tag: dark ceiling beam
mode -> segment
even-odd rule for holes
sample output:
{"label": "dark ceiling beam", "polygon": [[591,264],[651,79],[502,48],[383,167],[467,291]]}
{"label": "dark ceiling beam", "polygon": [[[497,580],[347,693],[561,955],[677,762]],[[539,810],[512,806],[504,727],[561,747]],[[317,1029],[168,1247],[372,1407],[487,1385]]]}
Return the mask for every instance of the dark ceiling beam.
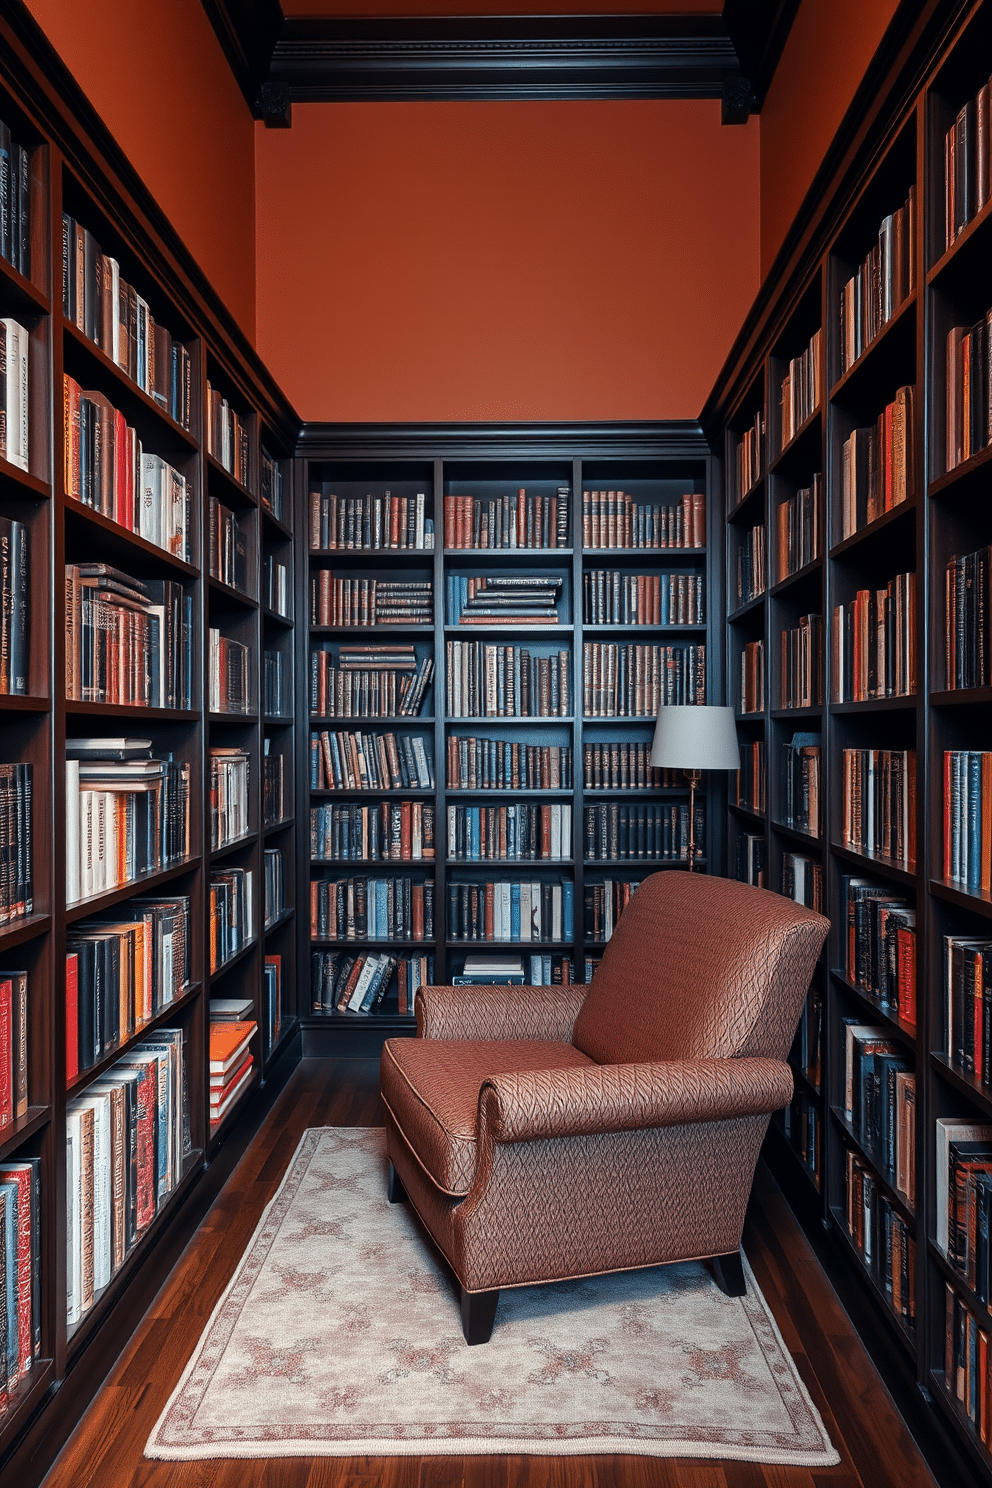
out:
{"label": "dark ceiling beam", "polygon": [[742,123],[760,106],[800,0],[726,0],[724,15],[603,15],[284,18],[278,0],[200,0],[254,116],[279,127],[290,124],[292,102],[481,99],[721,98],[723,123]]}

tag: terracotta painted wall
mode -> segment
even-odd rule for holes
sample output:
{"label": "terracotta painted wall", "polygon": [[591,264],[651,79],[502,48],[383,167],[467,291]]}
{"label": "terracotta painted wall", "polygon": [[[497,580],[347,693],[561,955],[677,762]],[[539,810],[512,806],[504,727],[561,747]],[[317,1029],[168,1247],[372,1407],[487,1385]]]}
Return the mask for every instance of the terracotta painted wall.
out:
{"label": "terracotta painted wall", "polygon": [[308,420],[641,419],[697,416],[758,285],[758,124],[721,128],[718,102],[452,103],[294,106],[291,131],[256,129],[258,350],[302,416]]}
{"label": "terracotta painted wall", "polygon": [[27,0],[28,7],[246,334],[253,339],[255,327],[254,174],[254,123],[198,0]]}
{"label": "terracotta painted wall", "polygon": [[803,0],[792,28],[761,113],[760,171],[761,175],[761,272],[767,272],[898,4],[898,0]]}

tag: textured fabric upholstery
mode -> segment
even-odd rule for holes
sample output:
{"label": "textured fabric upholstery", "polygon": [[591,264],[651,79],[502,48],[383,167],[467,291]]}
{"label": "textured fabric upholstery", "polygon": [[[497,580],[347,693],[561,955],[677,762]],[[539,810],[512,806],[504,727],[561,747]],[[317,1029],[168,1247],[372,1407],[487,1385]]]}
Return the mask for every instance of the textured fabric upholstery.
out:
{"label": "textured fabric upholstery", "polygon": [[788,1103],[794,1086],[786,1058],[828,921],[776,895],[718,879],[672,871],[647,878],[625,911],[590,988],[424,988],[415,1040],[386,1041],[381,1081],[389,1158],[417,1212],[467,1293],[736,1252],[757,1160],[771,1112]]}
{"label": "textured fabric upholstery", "polygon": [[786,1058],[828,921],[770,892],[723,879],[670,871],[645,879],[624,911],[620,925],[610,940],[575,1023],[573,1042],[599,1064],[760,1054]]}

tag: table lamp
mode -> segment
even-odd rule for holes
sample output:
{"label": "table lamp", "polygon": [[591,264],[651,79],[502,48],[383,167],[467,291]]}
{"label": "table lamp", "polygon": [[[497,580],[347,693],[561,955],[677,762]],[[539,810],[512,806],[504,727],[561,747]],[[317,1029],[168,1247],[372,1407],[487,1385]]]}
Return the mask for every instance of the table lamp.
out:
{"label": "table lamp", "polygon": [[662,705],[658,715],[649,762],[651,766],[683,770],[689,782],[689,872],[695,868],[695,830],[694,801],[695,791],[704,770],[727,770],[739,768],[740,760],[733,708],[727,706],[683,705]]}

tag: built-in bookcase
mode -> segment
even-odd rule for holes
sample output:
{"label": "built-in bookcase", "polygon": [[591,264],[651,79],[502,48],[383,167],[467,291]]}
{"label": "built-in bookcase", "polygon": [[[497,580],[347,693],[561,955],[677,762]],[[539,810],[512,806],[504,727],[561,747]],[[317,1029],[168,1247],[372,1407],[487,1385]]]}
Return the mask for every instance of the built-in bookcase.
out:
{"label": "built-in bookcase", "polygon": [[[473,437],[471,457],[439,432],[431,460],[406,457],[402,433],[357,457],[331,433],[307,432],[307,530],[297,548],[310,620],[308,650],[298,640],[297,669],[310,685],[310,736],[298,753],[302,809],[310,825],[310,856],[299,863],[311,889],[309,924],[301,927],[300,955],[310,959],[310,1004],[301,1011],[310,1048],[374,1046],[390,1031],[411,1031],[416,977],[450,982],[471,953],[521,955],[527,979],[585,981],[602,951],[606,924],[647,872],[687,865],[687,786],[647,767],[657,705],[667,674],[672,700],[713,698],[713,650],[720,633],[707,576],[708,457],[691,432],[655,430],[632,449],[619,438],[607,455],[588,449],[589,433],[578,425],[563,438],[535,430],[520,440],[484,427]],[[356,717],[328,681],[355,644],[383,648],[431,673],[414,712]],[[367,898],[381,879],[409,883],[415,913],[387,938],[356,939],[354,885]],[[366,1013],[340,1008],[342,966],[363,955],[398,958]],[[507,588],[545,594],[535,613],[507,619],[482,597]],[[709,863],[709,819],[702,830],[700,867]]]}
{"label": "built-in bookcase", "polygon": [[[258,1028],[249,1091],[257,1087],[296,1026],[294,626],[295,622],[293,450],[297,423],[108,139],[72,132],[61,112],[47,119],[41,100],[55,96],[23,42],[5,23],[0,70],[0,120],[11,135],[20,235],[0,261],[0,319],[4,319],[8,374],[19,381],[0,466],[0,530],[5,612],[0,683],[0,779],[5,823],[17,821],[19,858],[0,912],[0,1039],[15,1046],[13,1099],[0,1116],[0,1194],[30,1208],[33,1235],[32,1310],[21,1330],[22,1356],[0,1410],[0,1460],[5,1462],[52,1385],[86,1373],[85,1350],[147,1284],[155,1253],[238,1107],[212,1126],[208,1106],[209,997],[248,998]],[[155,1081],[135,1066],[152,1058],[170,1134],[114,1243],[75,1273],[72,1214],[91,1179],[105,1090],[151,1095]],[[251,930],[223,966],[211,967],[211,881],[237,873],[251,881]],[[217,826],[210,787],[214,749],[234,751],[244,772],[241,814]],[[220,390],[242,427],[238,463],[207,452],[208,384]],[[245,646],[245,690],[211,690],[211,634]],[[82,739],[149,741],[151,761],[72,760]],[[285,691],[269,706],[263,694],[265,651],[280,654]],[[233,516],[229,545],[209,543],[221,507]],[[265,878],[278,879],[279,906],[265,923]],[[80,994],[106,977],[98,1014]]]}
{"label": "built-in bookcase", "polygon": [[[949,6],[917,60],[925,85],[915,98],[881,106],[873,127],[841,165],[821,213],[818,250],[784,263],[764,307],[763,330],[731,368],[714,432],[725,452],[728,690],[737,700],[743,771],[727,817],[730,871],[754,877],[762,863],[768,888],[811,900],[811,881],[833,925],[791,1056],[797,1096],[775,1123],[769,1149],[795,1198],[828,1222],[912,1376],[929,1392],[960,1461],[983,1480],[992,1478],[986,1353],[992,1326],[985,1252],[976,1250],[989,1211],[982,1140],[992,1138],[988,1011],[992,1006],[992,897],[989,892],[992,709],[989,666],[989,438],[990,182],[987,139],[992,5]],[[822,696],[799,707],[784,707],[782,636],[818,615]],[[816,336],[820,394],[783,439],[782,380]],[[750,490],[741,490],[739,446],[765,406],[769,443]],[[762,708],[741,712],[741,655],[761,644],[766,689]],[[751,531],[767,527],[767,592],[737,590],[742,549],[753,572]],[[793,542],[800,506],[811,529],[801,544]],[[972,1136],[978,1145],[960,1153],[951,1143]],[[756,785],[764,745],[767,790]],[[748,839],[764,838],[764,860]]]}

